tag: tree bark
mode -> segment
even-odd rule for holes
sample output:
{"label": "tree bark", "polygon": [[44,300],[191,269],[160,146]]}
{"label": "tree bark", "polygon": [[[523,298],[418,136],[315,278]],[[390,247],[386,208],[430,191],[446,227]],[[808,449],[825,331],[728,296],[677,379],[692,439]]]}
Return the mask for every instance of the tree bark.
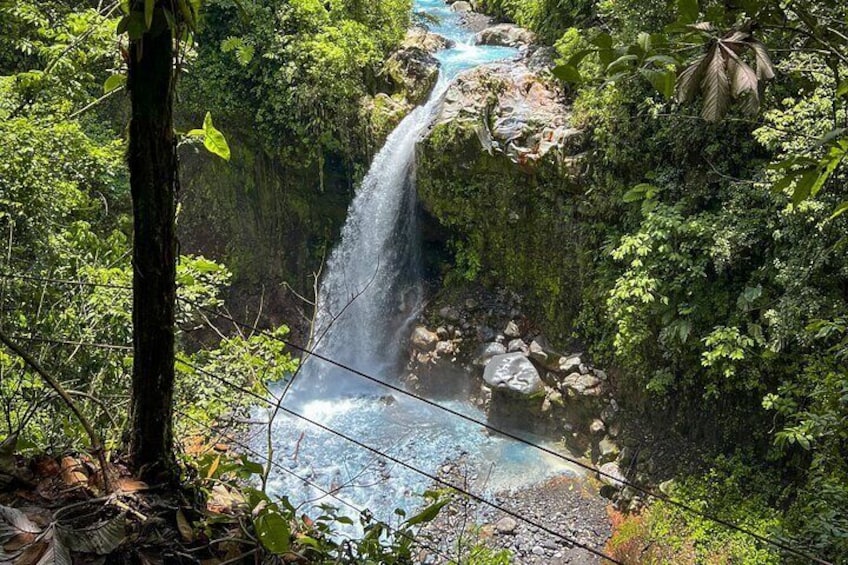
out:
{"label": "tree bark", "polygon": [[[151,29],[162,31],[146,33],[141,39],[130,42],[128,84],[132,108],[128,157],[134,221],[133,266],[133,337],[134,357],[129,446],[131,464],[140,477],[159,483],[172,481],[177,477],[173,446],[174,337],[176,284],[176,258],[175,215],[178,180],[177,160],[173,122],[174,43],[168,26],[154,24]],[[162,18],[161,11],[155,17]]]}

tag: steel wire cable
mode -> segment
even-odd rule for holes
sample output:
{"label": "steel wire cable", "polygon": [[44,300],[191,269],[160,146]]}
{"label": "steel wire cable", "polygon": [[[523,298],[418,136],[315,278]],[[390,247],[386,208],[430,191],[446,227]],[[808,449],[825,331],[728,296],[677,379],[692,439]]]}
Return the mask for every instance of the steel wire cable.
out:
{"label": "steel wire cable", "polygon": [[[555,457],[573,464],[611,480],[616,484],[628,486],[645,495],[676,507],[684,511],[721,525],[791,554],[822,565],[833,565],[832,563],[779,541],[754,532],[724,519],[632,482],[625,478],[611,474],[584,462],[541,445],[445,406],[327,357],[315,351],[252,325],[239,321],[224,313],[207,307],[195,301],[178,296],[178,300],[188,303],[205,312],[225,319],[242,328],[251,330],[261,335],[278,341],[291,348],[403,395],[413,398],[430,406],[472,423]],[[7,273],[0,273],[0,278],[17,278],[39,282],[125,289],[129,291],[130,287],[77,281],[15,275]]]}

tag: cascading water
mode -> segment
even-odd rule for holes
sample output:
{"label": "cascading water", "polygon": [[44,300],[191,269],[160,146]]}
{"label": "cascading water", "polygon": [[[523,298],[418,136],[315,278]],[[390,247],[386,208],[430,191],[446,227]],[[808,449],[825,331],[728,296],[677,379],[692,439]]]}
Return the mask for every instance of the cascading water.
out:
{"label": "cascading water", "polygon": [[[439,111],[442,96],[457,73],[484,63],[515,57],[516,49],[471,45],[471,35],[441,0],[416,0],[415,7],[439,18],[432,30],[454,41],[456,46],[436,54],[441,64],[439,81],[428,102],[408,115],[388,138],[372,164],[351,205],[339,245],[331,254],[320,286],[313,348],[323,356],[396,385],[410,323],[418,313],[422,298],[415,206],[414,167],[415,145]],[[534,482],[566,469],[560,461],[514,441],[485,434],[482,427],[443,413],[416,400],[400,395],[314,357],[307,359],[285,400],[286,407],[430,473],[447,459],[466,453],[485,475],[487,488],[495,489]],[[428,480],[404,468],[387,463],[364,450],[293,417],[280,413],[272,425],[277,463],[329,490],[344,487],[336,493],[356,506],[370,508],[378,518],[386,519],[396,507],[410,510],[422,502],[418,495],[429,487]],[[271,476],[270,489],[298,501],[321,497],[289,474],[279,473]],[[481,421],[486,417],[475,407],[459,399],[446,404]]]}

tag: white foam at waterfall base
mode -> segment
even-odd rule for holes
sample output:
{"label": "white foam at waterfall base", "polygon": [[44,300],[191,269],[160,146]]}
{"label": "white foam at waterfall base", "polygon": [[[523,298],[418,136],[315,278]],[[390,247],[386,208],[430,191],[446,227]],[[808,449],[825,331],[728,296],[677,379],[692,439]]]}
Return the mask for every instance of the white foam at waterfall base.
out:
{"label": "white foam at waterfall base", "polygon": [[[461,70],[516,55],[515,49],[469,45],[470,35],[457,25],[456,15],[447,15],[439,27],[460,44],[437,55],[442,63],[440,79],[429,101],[402,120],[373,161],[350,206],[341,239],[328,260],[319,290],[314,349],[321,355],[396,385],[404,361],[409,325],[421,308],[422,295],[414,172],[415,146],[435,116],[449,83]],[[563,462],[517,442],[489,433],[482,427],[380,386],[314,356],[306,360],[284,403],[286,407],[408,464],[433,474],[441,465],[465,455],[470,467],[469,485],[478,490],[497,490],[529,484],[560,473],[574,472]],[[369,508],[379,519],[390,520],[396,507],[411,511],[422,503],[421,494],[433,486],[431,480],[283,412],[272,422],[276,464],[331,491],[359,508]],[[274,471],[269,484],[271,493],[288,496],[295,504],[319,498],[321,493],[282,471]],[[481,421],[486,417],[477,408],[459,399],[445,403],[455,410]],[[419,8],[444,10],[444,4],[419,0]]]}

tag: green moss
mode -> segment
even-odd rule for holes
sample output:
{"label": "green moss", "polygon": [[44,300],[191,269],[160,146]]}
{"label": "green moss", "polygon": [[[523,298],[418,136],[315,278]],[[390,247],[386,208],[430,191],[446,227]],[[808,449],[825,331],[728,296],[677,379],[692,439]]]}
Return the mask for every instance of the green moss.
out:
{"label": "green moss", "polygon": [[448,273],[447,282],[475,279],[488,284],[503,284],[529,297],[532,313],[550,322],[552,327],[570,328],[577,312],[581,277],[579,224],[575,220],[574,187],[564,177],[556,163],[543,163],[532,171],[524,171],[501,153],[489,154],[482,149],[477,132],[484,125],[472,120],[439,123],[419,147],[418,182],[419,195],[426,209],[444,226],[451,230],[455,254],[454,273]]}

